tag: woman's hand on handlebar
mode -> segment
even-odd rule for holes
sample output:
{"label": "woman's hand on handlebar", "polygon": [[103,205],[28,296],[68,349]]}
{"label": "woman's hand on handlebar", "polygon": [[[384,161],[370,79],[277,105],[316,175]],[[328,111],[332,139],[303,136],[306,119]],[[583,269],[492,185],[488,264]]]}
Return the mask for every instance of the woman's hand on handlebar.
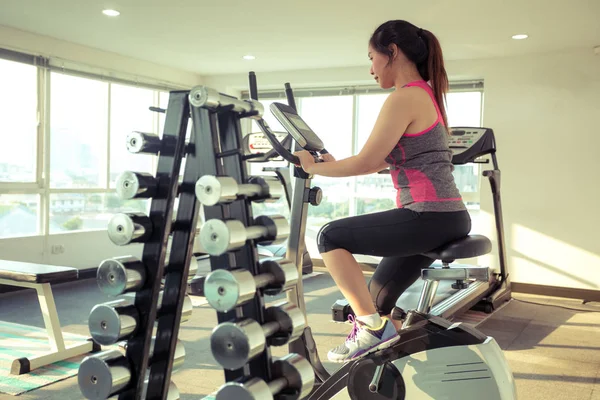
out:
{"label": "woman's hand on handlebar", "polygon": [[336,160],[330,153],[320,154],[320,159],[324,162],[329,162],[336,161]]}
{"label": "woman's hand on handlebar", "polygon": [[315,164],[315,159],[313,155],[309,152],[305,150],[301,150],[303,151],[294,152],[293,154],[300,160],[301,166],[304,171],[309,174],[311,173],[310,171],[311,167]]}

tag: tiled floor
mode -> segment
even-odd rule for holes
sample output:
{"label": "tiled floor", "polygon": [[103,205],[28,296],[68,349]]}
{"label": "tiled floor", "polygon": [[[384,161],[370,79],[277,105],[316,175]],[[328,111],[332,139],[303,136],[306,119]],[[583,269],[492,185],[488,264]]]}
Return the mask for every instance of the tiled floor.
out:
{"label": "tiled floor", "polygon": [[[495,338],[505,351],[517,382],[519,398],[528,400],[547,399],[556,400],[567,399],[600,400],[600,304],[594,303],[583,305],[574,300],[514,294],[515,299],[480,325],[479,329]],[[202,305],[195,308],[191,320],[182,326],[179,338],[185,343],[186,357],[184,367],[173,376],[184,400],[199,399],[215,390],[223,381],[223,373],[212,357],[209,345],[210,332],[216,324],[216,313],[209,305]],[[325,358],[328,350],[342,341],[350,329],[348,325],[331,323],[330,307],[341,296],[330,277],[325,274],[305,280],[307,311],[321,358]],[[93,305],[110,299],[99,292],[93,280],[72,284],[61,285],[54,288],[60,318],[65,331],[87,335],[87,318]],[[34,291],[28,291],[23,293],[0,295],[0,320],[43,327],[43,323]],[[83,399],[74,377],[17,397],[24,400],[37,399]],[[286,354],[286,347],[273,349],[272,355],[279,356]],[[325,367],[333,372],[339,365],[325,362]],[[0,399],[16,399],[12,396],[0,394]],[[594,312],[575,311],[559,307],[567,307]]]}

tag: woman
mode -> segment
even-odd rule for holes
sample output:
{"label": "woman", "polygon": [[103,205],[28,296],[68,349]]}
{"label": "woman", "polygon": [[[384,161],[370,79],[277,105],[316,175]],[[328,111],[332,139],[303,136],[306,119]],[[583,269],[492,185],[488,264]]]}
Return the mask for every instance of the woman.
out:
{"label": "woman", "polygon": [[[343,344],[328,352],[329,361],[344,362],[355,359],[392,344],[400,337],[389,316],[399,296],[420,277],[420,270],[428,267],[435,261],[420,254],[468,234],[471,228],[471,220],[453,178],[452,154],[448,145],[447,119],[444,104],[448,83],[440,44],[434,34],[403,20],[393,20],[383,24],[376,29],[369,42],[368,54],[372,64],[370,73],[383,89],[395,88],[383,105],[370,137],[358,155],[337,161],[330,156],[324,157],[323,163],[316,163],[307,151],[296,152],[303,168],[308,174],[332,177],[343,177],[370,174],[389,167],[392,179],[397,192],[395,209],[332,221],[321,228],[318,237],[318,247],[328,270],[355,313],[354,327]],[[353,253],[383,257],[368,286]]]}

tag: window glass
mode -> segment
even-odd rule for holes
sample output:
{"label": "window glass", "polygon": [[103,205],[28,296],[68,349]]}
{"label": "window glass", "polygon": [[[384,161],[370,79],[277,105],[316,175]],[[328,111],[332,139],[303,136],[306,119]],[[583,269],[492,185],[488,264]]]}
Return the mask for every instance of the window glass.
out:
{"label": "window glass", "polygon": [[3,144],[0,148],[0,182],[36,182],[37,138],[37,71],[36,67],[20,63],[0,59],[0,111],[0,138]]}
{"label": "window glass", "polygon": [[37,235],[40,233],[39,230],[40,200],[39,195],[27,194],[0,194],[0,238]]}
{"label": "window glass", "polygon": [[122,200],[114,193],[56,193],[50,195],[50,234],[62,233],[76,231],[106,229],[111,218],[117,213],[130,212],[136,212],[149,213],[150,200],[146,199]]}
{"label": "window glass", "polygon": [[50,183],[52,188],[106,188],[107,159],[108,111],[108,83],[95,80],[71,76],[58,73],[51,73],[50,135]]}
{"label": "window glass", "polygon": [[[353,96],[332,96],[330,97],[313,97],[301,98],[299,107],[300,115],[315,133],[320,137],[328,151],[338,160],[352,156]],[[330,221],[351,215],[350,207],[354,189],[354,177],[335,178],[315,176],[311,185],[320,187],[323,191],[323,200],[318,207],[309,206],[307,229],[307,234],[315,237],[321,226]]]}
{"label": "window glass", "polygon": [[[375,173],[356,177],[356,189],[354,193],[356,200],[356,214],[359,215],[374,212],[389,210],[395,208],[395,202],[396,192],[389,174],[377,174]],[[361,150],[371,134],[382,107],[389,94],[366,94],[357,96],[357,154]]]}
{"label": "window glass", "polygon": [[[446,95],[448,123],[450,127],[481,127],[481,110],[482,92],[451,92]],[[460,191],[464,201],[468,208],[475,210],[479,209],[480,205],[480,195],[481,173],[479,164],[467,164],[465,165],[456,165],[453,173],[457,186]]]}
{"label": "window glass", "polygon": [[126,138],[133,131],[139,131],[147,133],[155,133],[154,123],[155,115],[149,108],[154,103],[154,91],[147,89],[115,84],[111,84],[110,129],[110,187],[114,188],[117,177],[124,171],[144,172],[153,173],[153,155],[145,154],[131,154],[126,147]]}

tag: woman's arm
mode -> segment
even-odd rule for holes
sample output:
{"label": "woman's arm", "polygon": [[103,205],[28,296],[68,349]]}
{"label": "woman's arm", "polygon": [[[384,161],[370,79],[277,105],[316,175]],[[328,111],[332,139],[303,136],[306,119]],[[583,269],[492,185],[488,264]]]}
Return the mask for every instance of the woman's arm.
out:
{"label": "woman's arm", "polygon": [[367,172],[366,174],[370,174],[377,173],[385,169],[388,169],[390,165],[390,164],[384,161],[383,162],[372,170]]}
{"label": "woman's arm", "polygon": [[332,177],[345,177],[369,174],[388,167],[383,161],[396,145],[406,130],[408,126],[414,119],[414,105],[406,91],[396,91],[389,95],[382,108],[372,132],[364,146],[358,155],[337,161],[319,163],[303,166],[308,174]]}

